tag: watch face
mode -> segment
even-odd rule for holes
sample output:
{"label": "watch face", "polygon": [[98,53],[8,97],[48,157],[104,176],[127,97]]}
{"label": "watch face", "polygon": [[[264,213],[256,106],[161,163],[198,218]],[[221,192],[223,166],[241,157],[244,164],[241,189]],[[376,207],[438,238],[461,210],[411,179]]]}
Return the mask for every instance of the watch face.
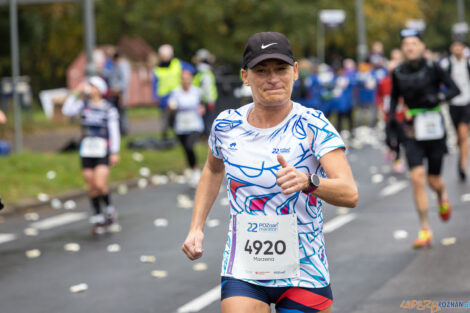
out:
{"label": "watch face", "polygon": [[312,174],[311,177],[311,182],[313,186],[318,187],[320,184],[320,179],[318,175],[314,174]]}

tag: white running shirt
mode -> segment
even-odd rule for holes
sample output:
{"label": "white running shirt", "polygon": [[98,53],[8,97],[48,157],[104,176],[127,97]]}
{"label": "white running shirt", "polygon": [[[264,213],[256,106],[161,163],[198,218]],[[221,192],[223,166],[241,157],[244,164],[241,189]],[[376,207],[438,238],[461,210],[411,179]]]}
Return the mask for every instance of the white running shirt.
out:
{"label": "white running shirt", "polygon": [[173,90],[168,101],[169,105],[175,104],[176,114],[174,128],[175,133],[179,135],[194,132],[202,132],[204,129],[203,119],[199,113],[199,108],[202,102],[202,92],[200,88],[194,86],[190,86],[189,90],[185,91],[181,86]]}
{"label": "white running shirt", "polygon": [[[273,287],[292,286],[318,288],[327,286],[330,282],[323,232],[322,202],[314,196],[308,196],[301,192],[283,196],[280,188],[276,183],[276,173],[281,167],[277,160],[277,153],[281,153],[288,163],[295,166],[299,171],[314,173],[322,177],[327,177],[318,160],[325,154],[336,149],[345,147],[344,143],[332,125],[320,111],[304,107],[297,103],[293,103],[293,108],[287,117],[277,126],[267,129],[254,128],[247,121],[247,117],[253,106],[253,102],[235,110],[228,110],[221,112],[214,122],[209,139],[209,145],[214,156],[223,160],[225,168],[231,220],[234,214],[279,215],[297,213],[300,255],[300,278],[280,279],[263,281],[245,280],[254,284]],[[232,221],[230,220],[228,238],[223,255],[221,276],[231,276],[228,272],[234,257],[231,244],[232,234]]]}
{"label": "white running shirt", "polygon": [[460,90],[460,94],[450,100],[451,104],[457,106],[465,106],[470,104],[470,79],[468,69],[468,60],[464,57],[459,61],[453,54],[450,58],[450,62],[452,62],[452,66],[451,71],[452,69],[451,77],[459,89]]}

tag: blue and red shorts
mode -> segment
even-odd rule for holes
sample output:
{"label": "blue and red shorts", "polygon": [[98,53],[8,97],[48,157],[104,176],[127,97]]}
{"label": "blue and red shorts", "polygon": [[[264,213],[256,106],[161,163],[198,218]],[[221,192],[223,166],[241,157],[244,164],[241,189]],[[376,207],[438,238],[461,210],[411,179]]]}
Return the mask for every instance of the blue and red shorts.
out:
{"label": "blue and red shorts", "polygon": [[333,302],[333,297],[330,285],[322,288],[285,287],[266,287],[253,284],[231,277],[222,277],[222,282],[221,299],[237,296],[247,297],[259,300],[269,304],[274,303],[278,313],[315,313],[328,308]]}

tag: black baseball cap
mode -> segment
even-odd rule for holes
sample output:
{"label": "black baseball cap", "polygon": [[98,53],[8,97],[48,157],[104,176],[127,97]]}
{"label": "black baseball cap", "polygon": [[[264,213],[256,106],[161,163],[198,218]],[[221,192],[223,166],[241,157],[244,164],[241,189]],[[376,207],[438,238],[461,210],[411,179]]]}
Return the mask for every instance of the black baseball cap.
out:
{"label": "black baseball cap", "polygon": [[294,57],[290,43],[287,38],[283,34],[276,32],[261,32],[253,35],[248,39],[243,56],[243,62],[242,64],[243,68],[252,68],[262,61],[269,59],[279,59],[293,66],[295,62]]}
{"label": "black baseball cap", "polygon": [[405,28],[400,31],[400,36],[402,41],[404,38],[411,37],[416,37],[420,40],[422,41],[422,36],[421,32],[415,29],[409,28]]}

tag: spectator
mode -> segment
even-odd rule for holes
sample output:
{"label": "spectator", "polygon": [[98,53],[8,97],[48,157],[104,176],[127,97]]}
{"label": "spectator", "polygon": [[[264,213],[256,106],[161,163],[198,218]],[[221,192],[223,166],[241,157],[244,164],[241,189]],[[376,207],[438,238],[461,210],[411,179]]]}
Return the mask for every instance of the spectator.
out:
{"label": "spectator", "polygon": [[168,44],[163,44],[158,50],[159,63],[154,70],[152,78],[152,93],[155,100],[157,101],[162,113],[162,133],[163,139],[167,139],[168,135],[168,131],[171,125],[171,116],[169,111],[167,110],[168,100],[172,91],[181,86],[181,76],[183,69],[187,69],[192,72],[194,72],[194,68],[193,66],[174,57],[174,51],[172,46]]}
{"label": "spectator", "polygon": [[203,117],[205,128],[204,134],[208,137],[209,135],[213,119],[213,115],[215,110],[218,93],[216,85],[216,79],[212,69],[212,65],[215,61],[215,57],[206,49],[199,49],[193,59],[196,66],[197,73],[194,77],[193,81],[193,85],[200,88],[202,91],[202,103],[205,108],[205,113]]}
{"label": "spectator", "polygon": [[126,110],[127,101],[128,93],[128,88],[130,80],[131,74],[131,67],[128,61],[124,58],[117,52],[116,52],[113,57],[114,64],[110,73],[109,79],[110,89],[110,100],[113,105],[118,109],[120,119],[119,120],[119,124],[122,137],[128,134],[128,124]]}

